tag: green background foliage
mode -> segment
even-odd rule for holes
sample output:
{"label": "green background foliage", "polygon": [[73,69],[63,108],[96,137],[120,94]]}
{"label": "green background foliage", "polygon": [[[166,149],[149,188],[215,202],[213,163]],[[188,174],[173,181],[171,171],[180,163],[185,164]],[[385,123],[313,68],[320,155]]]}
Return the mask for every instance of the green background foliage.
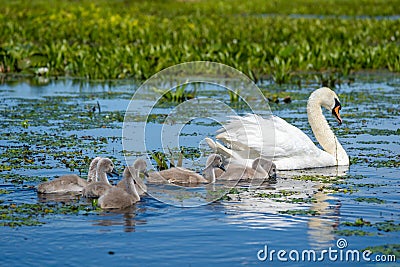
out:
{"label": "green background foliage", "polygon": [[219,1],[206,0],[202,1],[95,1],[8,1],[0,0],[0,73],[35,73],[39,67],[47,67],[50,71],[45,75],[80,77],[91,79],[118,79],[127,78],[144,79],[173,64],[197,60],[217,61],[237,68],[255,80],[261,77],[271,77],[278,83],[287,82],[292,74],[298,72],[315,72],[328,71],[348,75],[353,71],[384,69],[395,72],[400,71],[400,20],[396,14],[400,14],[400,1],[368,0],[359,1],[343,0],[325,0],[321,1],[301,0],[287,1],[283,0],[267,1],[256,0],[250,1],[227,0]]}

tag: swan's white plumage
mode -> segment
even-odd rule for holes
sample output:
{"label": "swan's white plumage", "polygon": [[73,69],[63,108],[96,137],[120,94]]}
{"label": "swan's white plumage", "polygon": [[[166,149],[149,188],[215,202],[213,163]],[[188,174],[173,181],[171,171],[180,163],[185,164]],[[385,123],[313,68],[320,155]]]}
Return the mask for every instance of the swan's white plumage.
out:
{"label": "swan's white plumage", "polygon": [[288,123],[284,120],[276,116],[270,116],[263,118],[254,114],[249,114],[243,117],[237,116],[233,116],[223,128],[219,130],[219,133],[216,138],[229,145],[230,150],[218,143],[211,144],[210,140],[207,141],[214,150],[227,156],[232,158],[232,162],[238,163],[250,166],[253,159],[260,156],[271,160],[276,164],[278,170],[302,169],[311,168],[341,165],[348,165],[349,161],[346,153],[331,130],[325,118],[322,114],[321,105],[330,109],[334,107],[337,97],[335,93],[328,88],[320,88],[311,95],[308,104],[308,112],[310,124],[317,139],[326,151],[319,149],[306,134],[296,127]]}

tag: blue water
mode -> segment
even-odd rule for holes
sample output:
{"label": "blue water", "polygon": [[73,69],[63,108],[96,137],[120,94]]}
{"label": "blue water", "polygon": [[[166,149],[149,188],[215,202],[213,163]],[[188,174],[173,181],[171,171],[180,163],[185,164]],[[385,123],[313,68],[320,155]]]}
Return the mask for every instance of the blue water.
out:
{"label": "blue water", "polygon": [[[379,232],[373,228],[346,228],[341,223],[361,218],[372,223],[393,220],[397,225],[400,221],[399,195],[400,191],[400,171],[398,167],[377,167],[374,162],[392,160],[399,162],[400,148],[399,134],[400,122],[399,118],[400,76],[370,78],[360,77],[357,83],[336,88],[340,98],[345,99],[354,92],[370,96],[359,101],[342,100],[345,124],[340,128],[334,128],[351,158],[361,158],[347,170],[346,183],[337,187],[350,189],[356,183],[381,185],[377,187],[359,187],[352,193],[341,191],[321,195],[315,182],[294,180],[291,173],[280,173],[277,182],[260,189],[251,190],[232,195],[232,200],[222,200],[192,208],[181,208],[165,204],[147,195],[127,212],[101,212],[97,214],[57,215],[47,215],[39,219],[46,224],[40,226],[0,227],[1,266],[52,266],[56,265],[77,266],[206,266],[258,266],[287,265],[277,259],[262,261],[258,260],[257,253],[267,245],[269,250],[309,250],[338,249],[336,243],[339,238],[345,238],[348,244],[347,249],[363,249],[371,245],[399,244],[399,232]],[[0,85],[0,108],[4,110],[14,107],[18,108],[31,98],[39,100],[62,95],[71,97],[65,102],[71,105],[71,112],[76,109],[85,112],[85,105],[94,105],[98,100],[102,108],[102,116],[110,115],[112,111],[124,111],[136,86],[128,84],[104,85],[79,85],[70,80],[52,81],[42,86],[31,86],[26,83]],[[90,157],[97,155],[114,157],[117,165],[124,165],[121,140],[121,122],[113,121],[108,128],[95,127],[82,130],[59,130],[54,127],[29,126],[27,130],[17,126],[4,127],[0,132],[4,133],[12,131],[16,134],[26,131],[64,133],[68,136],[76,134],[78,138],[84,136],[105,137],[109,140],[99,152],[82,149]],[[306,100],[310,92],[319,86],[313,84],[300,90],[294,86],[282,87],[263,86],[263,90],[292,92],[294,100],[292,104],[271,105],[272,111],[304,130],[311,136],[305,111]],[[34,188],[38,182],[25,182],[22,186],[3,179],[0,183],[2,189],[10,190],[10,194],[0,194],[2,204],[38,203],[39,199]],[[308,194],[316,199],[316,203],[288,203],[255,196],[257,192],[276,192],[280,190],[292,190],[303,196]],[[182,139],[182,145],[198,147],[197,142],[203,137],[212,135],[218,127],[195,124],[184,129]],[[55,176],[72,172],[55,160],[47,160],[55,168],[32,170],[25,168],[1,172],[1,174],[14,173],[39,176],[51,179]],[[360,229],[374,233],[374,236],[344,236],[336,234],[334,230]],[[292,215],[279,213],[280,210],[300,209],[318,211],[318,215]],[[380,204],[355,201],[360,197],[376,197],[386,202]],[[289,262],[294,266],[320,266],[320,262]],[[357,263],[341,261],[329,261],[326,257],[325,264],[347,266]],[[2,150],[11,144],[18,145],[4,138],[1,142]],[[153,127],[149,126],[155,136],[162,125],[154,123]],[[369,129],[391,130],[377,135]],[[359,262],[362,266],[373,265],[377,262]],[[160,114],[167,112],[169,107],[159,108]],[[69,123],[68,117],[58,118],[65,124]],[[229,96],[219,96],[220,100],[229,101]],[[370,112],[363,118],[357,115],[361,112]],[[160,148],[159,143],[151,144],[152,149]],[[360,129],[367,133],[353,134]],[[107,92],[122,93],[110,96]],[[360,150],[371,146],[373,150]],[[335,122],[329,118],[330,124]]]}

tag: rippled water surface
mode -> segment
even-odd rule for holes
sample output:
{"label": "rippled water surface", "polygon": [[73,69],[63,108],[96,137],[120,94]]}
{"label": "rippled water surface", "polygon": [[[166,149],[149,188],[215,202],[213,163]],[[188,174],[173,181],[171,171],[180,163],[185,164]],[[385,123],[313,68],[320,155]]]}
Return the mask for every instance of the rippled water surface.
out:
{"label": "rippled water surface", "polygon": [[[0,85],[0,115],[1,119],[0,156],[0,237],[1,265],[8,266],[81,265],[162,266],[204,266],[271,265],[269,259],[264,262],[257,260],[257,253],[267,245],[269,250],[310,250],[338,249],[337,240],[343,237],[347,242],[347,249],[362,250],[370,247],[379,254],[385,246],[389,248],[386,252],[399,256],[400,130],[400,78],[396,76],[358,76],[355,82],[335,89],[341,99],[344,124],[339,127],[328,111],[324,113],[353,162],[348,170],[332,168],[302,172],[279,172],[277,181],[271,181],[256,189],[241,185],[220,200],[193,208],[184,208],[168,205],[149,196],[145,197],[130,209],[117,212],[104,212],[97,209],[91,201],[70,196],[39,196],[35,188],[41,181],[72,172],[85,177],[89,160],[95,156],[107,156],[113,159],[117,168],[121,172],[125,163],[121,132],[125,111],[137,86],[133,84],[86,84],[71,80],[51,81],[44,85],[34,85],[27,82],[6,82]],[[279,98],[279,103],[270,103],[271,111],[312,136],[307,120],[306,103],[309,94],[319,86],[311,83],[301,88],[294,86],[279,87],[268,84],[259,86],[269,99]],[[180,137],[182,143],[193,156],[189,161],[196,160],[196,153],[202,151],[198,144],[206,136],[214,137],[219,126],[206,120],[199,120],[185,126]],[[165,102],[153,109],[153,120],[147,124],[149,150],[160,150],[158,132],[163,125],[159,118],[171,111],[172,106]],[[229,95],[205,84],[201,89],[206,94],[229,104]],[[291,103],[286,104],[281,101],[287,95],[291,97]],[[335,264],[347,266],[351,263],[337,260]],[[299,261],[295,265],[308,266],[312,263]],[[232,105],[241,113],[246,112],[239,106]],[[285,264],[278,261],[275,254],[273,264]],[[159,188],[152,186],[151,190],[156,193]],[[333,263],[326,258],[325,263]],[[361,262],[366,265],[375,263]]]}

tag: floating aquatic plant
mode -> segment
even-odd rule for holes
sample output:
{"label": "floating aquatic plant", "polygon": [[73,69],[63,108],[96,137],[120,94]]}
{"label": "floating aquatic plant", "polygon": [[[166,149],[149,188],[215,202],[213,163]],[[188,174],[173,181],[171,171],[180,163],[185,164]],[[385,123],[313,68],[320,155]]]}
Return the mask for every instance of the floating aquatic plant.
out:
{"label": "floating aquatic plant", "polygon": [[382,204],[386,202],[386,201],[383,200],[375,197],[360,197],[353,199],[358,202],[364,202],[371,203]]}
{"label": "floating aquatic plant", "polygon": [[[369,246],[362,251],[367,250],[368,250],[372,252],[373,253],[380,253],[386,255],[393,255],[396,257],[400,257],[400,244],[384,244],[386,245],[373,246]],[[391,257],[392,261],[394,262],[396,258]],[[389,262],[388,260],[387,262]]]}
{"label": "floating aquatic plant", "polygon": [[80,213],[85,214],[96,213],[100,211],[97,207],[89,206],[81,204],[73,204],[51,203],[46,204],[42,203],[32,204],[0,204],[0,226],[16,227],[19,226],[35,226],[44,224],[45,222],[41,220],[44,216],[47,216],[57,214],[76,214]]}
{"label": "floating aquatic plant", "polygon": [[295,210],[291,210],[277,211],[281,214],[294,215],[292,216],[299,215],[308,215],[315,216],[319,214],[318,212],[314,210],[304,209],[293,209]]}
{"label": "floating aquatic plant", "polygon": [[373,236],[376,234],[369,232],[357,229],[355,230],[336,230],[334,231],[336,235],[343,236]]}

